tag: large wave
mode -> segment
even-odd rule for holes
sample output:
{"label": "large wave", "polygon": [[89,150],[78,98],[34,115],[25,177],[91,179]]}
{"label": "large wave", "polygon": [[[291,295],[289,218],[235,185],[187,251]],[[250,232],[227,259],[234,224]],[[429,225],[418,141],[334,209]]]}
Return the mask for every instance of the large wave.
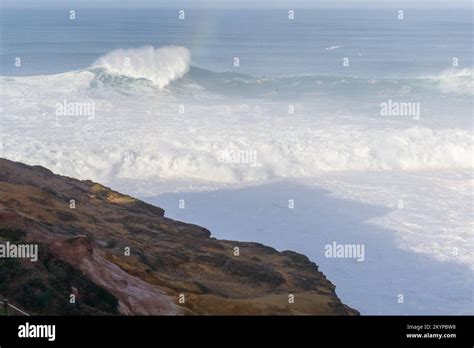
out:
{"label": "large wave", "polygon": [[93,69],[100,67],[105,68],[107,73],[99,73],[98,78],[101,82],[118,87],[135,83],[134,79],[146,79],[160,88],[166,87],[173,81],[180,79],[189,72],[188,82],[196,83],[212,92],[258,98],[267,96],[274,97],[287,97],[304,96],[310,94],[328,94],[337,93],[346,95],[363,93],[373,95],[383,92],[403,93],[407,92],[422,93],[435,90],[445,93],[472,95],[473,87],[472,70],[468,68],[452,68],[435,75],[424,76],[409,78],[374,79],[358,77],[317,75],[301,75],[270,77],[256,77],[234,72],[216,72],[191,66],[191,54],[187,48],[178,46],[167,46],[156,48],[148,46],[138,48],[118,49],[110,52],[97,59],[92,65]]}
{"label": "large wave", "polygon": [[182,77],[189,71],[191,56],[189,50],[184,47],[174,46],[169,46],[161,47],[156,49],[151,46],[144,46],[146,47],[127,49],[120,49],[112,51],[101,57],[93,63],[92,67],[103,67],[114,73],[131,77],[148,79],[161,88],[165,87],[172,81]]}
{"label": "large wave", "polygon": [[96,77],[90,82],[92,86],[103,85],[107,87],[131,89],[143,82],[149,82],[160,88],[164,88],[174,81],[179,80],[178,84],[197,84],[213,93],[258,98],[264,97],[289,98],[319,95],[367,96],[407,94],[429,95],[433,92],[437,92],[472,96],[473,90],[472,68],[451,68],[437,74],[400,78],[368,78],[353,76],[335,76],[320,74],[313,74],[282,76],[253,76],[235,72],[216,72],[191,65],[191,55],[188,49],[184,47],[171,45],[158,48],[151,46],[146,46],[135,48],[113,50],[98,58],[88,69],[43,76],[45,79],[52,78],[59,80],[63,77],[67,80],[72,74],[76,80],[82,72],[85,80],[92,73]]}
{"label": "large wave", "polygon": [[[463,70],[410,79],[368,79],[352,77],[315,75],[259,78],[232,72],[215,72],[190,66],[190,55],[187,48],[172,46],[157,49],[150,47],[113,51],[96,60],[92,69],[45,76],[1,77],[0,83],[6,86],[0,126],[8,136],[0,139],[0,156],[33,164],[41,164],[62,174],[104,181],[120,178],[144,180],[181,179],[196,179],[230,183],[285,177],[306,177],[329,171],[470,169],[473,164],[472,153],[474,146],[471,123],[466,128],[464,118],[470,117],[470,108],[460,87],[470,81],[471,71]],[[382,117],[379,113],[379,103],[391,98],[403,101],[419,100],[439,100],[449,107],[438,112],[431,102],[421,119],[415,121],[412,117]],[[66,102],[95,103],[96,117],[55,117],[55,104]],[[440,85],[451,87],[449,95],[442,95]],[[289,115],[289,103],[296,108],[295,114]],[[294,101],[308,94],[308,99]]]}
{"label": "large wave", "polygon": [[213,92],[219,93],[244,95],[244,96],[258,98],[267,96],[284,97],[298,97],[317,94],[322,95],[365,96],[374,96],[384,94],[410,94],[425,95],[435,93],[466,95],[471,95],[473,91],[472,69],[450,69],[435,75],[406,78],[382,78],[376,79],[351,76],[314,75],[316,74],[264,77],[257,77],[235,72],[215,72],[192,66],[186,78]]}

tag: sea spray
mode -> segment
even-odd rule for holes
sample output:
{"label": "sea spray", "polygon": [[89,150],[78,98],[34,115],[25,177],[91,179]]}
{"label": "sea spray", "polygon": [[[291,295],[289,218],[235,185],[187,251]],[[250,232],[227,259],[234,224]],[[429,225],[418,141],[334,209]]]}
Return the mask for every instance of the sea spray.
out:
{"label": "sea spray", "polygon": [[112,51],[101,57],[93,63],[93,67],[104,67],[114,73],[132,77],[148,79],[161,88],[165,87],[172,81],[182,77],[189,71],[191,57],[190,52],[185,47],[173,46],[169,46],[161,47],[156,49],[151,46],[144,46],[144,47],[128,49],[120,49]]}

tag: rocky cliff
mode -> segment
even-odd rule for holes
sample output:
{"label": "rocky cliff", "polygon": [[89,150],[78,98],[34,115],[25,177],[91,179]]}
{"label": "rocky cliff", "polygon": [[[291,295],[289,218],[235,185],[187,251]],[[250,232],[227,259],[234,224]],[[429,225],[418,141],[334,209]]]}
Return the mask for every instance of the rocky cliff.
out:
{"label": "rocky cliff", "polygon": [[205,228],[166,218],[162,209],[89,181],[81,181],[57,175],[42,167],[33,167],[0,158],[0,243],[33,244],[39,246],[39,258],[36,263],[28,259],[0,258],[0,297],[5,297],[32,314],[93,314],[158,315],[203,314],[310,314],[357,315],[357,311],[341,303],[335,293],[335,287],[306,256],[290,251],[279,252],[272,248],[256,243],[215,240]]}

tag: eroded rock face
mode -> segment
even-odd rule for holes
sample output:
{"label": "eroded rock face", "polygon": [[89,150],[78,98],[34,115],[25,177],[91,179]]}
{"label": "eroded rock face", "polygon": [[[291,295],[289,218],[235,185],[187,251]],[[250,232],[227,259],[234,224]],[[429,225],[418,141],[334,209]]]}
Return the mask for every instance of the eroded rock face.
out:
{"label": "eroded rock face", "polygon": [[[81,181],[57,175],[44,168],[0,159],[0,242],[11,239],[17,233],[19,240],[31,243],[37,242],[46,247],[40,255],[40,265],[28,265],[43,281],[43,288],[53,289],[52,303],[60,303],[71,294],[77,295],[79,304],[74,313],[81,304],[81,291],[92,286],[96,286],[98,295],[81,307],[84,314],[163,314],[168,315],[191,314],[319,314],[354,315],[359,313],[340,302],[335,293],[335,288],[306,256],[289,251],[279,252],[270,247],[254,243],[215,240],[207,229],[166,218],[162,209],[89,181]],[[27,310],[42,314],[67,314],[67,306],[57,305],[30,308],[19,298],[14,299]],[[55,262],[81,275],[78,279],[58,276],[63,283],[57,284],[51,273]],[[26,280],[9,270],[8,286],[0,287],[0,295],[12,296],[13,288]],[[239,256],[234,256],[234,247],[239,247]],[[290,294],[294,296],[294,304],[288,301]],[[100,304],[102,295],[107,306]],[[75,207],[71,208],[73,199]]]}

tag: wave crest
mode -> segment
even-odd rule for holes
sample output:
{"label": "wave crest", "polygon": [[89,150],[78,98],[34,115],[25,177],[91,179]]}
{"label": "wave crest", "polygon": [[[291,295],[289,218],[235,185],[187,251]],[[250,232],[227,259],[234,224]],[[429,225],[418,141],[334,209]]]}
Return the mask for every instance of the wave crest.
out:
{"label": "wave crest", "polygon": [[135,78],[143,78],[151,81],[160,88],[167,86],[172,81],[181,78],[189,71],[191,56],[188,48],[177,46],[168,46],[157,48],[150,46],[144,46],[144,47],[128,49],[118,49],[110,52],[96,60],[91,67],[103,67],[114,73]]}
{"label": "wave crest", "polygon": [[439,87],[442,92],[447,93],[454,93],[472,95],[474,91],[474,81],[472,78],[472,69],[468,68],[459,69],[451,68],[441,72],[441,73],[435,76],[428,76],[427,79],[437,81]]}

